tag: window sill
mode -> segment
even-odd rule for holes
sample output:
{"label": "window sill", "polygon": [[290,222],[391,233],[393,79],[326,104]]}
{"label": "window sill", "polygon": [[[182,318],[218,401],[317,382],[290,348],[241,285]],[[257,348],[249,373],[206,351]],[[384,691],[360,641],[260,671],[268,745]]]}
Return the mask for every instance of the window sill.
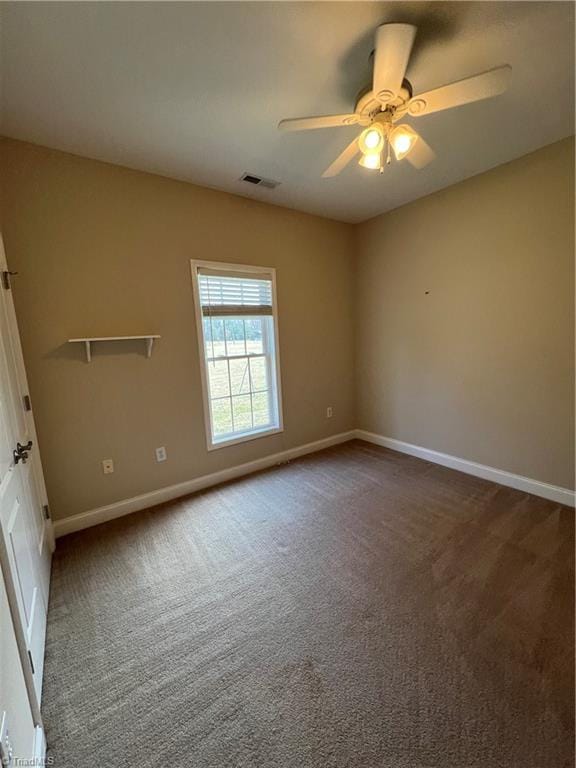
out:
{"label": "window sill", "polygon": [[282,427],[275,427],[273,428],[267,428],[261,431],[250,432],[244,435],[215,442],[209,442],[207,447],[209,452],[218,449],[235,445],[253,440],[272,435],[278,434],[284,431]]}

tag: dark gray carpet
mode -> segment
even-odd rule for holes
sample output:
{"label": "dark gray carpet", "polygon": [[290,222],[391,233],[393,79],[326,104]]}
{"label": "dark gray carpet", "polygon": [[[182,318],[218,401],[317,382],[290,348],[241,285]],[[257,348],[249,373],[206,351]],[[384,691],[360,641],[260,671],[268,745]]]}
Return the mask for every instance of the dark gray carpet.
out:
{"label": "dark gray carpet", "polygon": [[44,713],[50,754],[58,768],[180,768],[566,768],[573,765],[574,510],[399,454],[356,442],[59,540],[54,563],[45,672]]}

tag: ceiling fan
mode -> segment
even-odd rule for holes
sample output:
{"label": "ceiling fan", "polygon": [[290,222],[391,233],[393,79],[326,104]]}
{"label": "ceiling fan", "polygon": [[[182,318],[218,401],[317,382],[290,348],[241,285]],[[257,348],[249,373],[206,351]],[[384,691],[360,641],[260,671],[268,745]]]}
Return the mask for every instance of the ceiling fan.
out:
{"label": "ceiling fan", "polygon": [[477,75],[414,96],[412,86],[405,76],[416,32],[416,26],[400,23],[386,23],[376,29],[372,84],[358,94],[354,113],[282,120],[277,127],[285,132],[355,125],[364,127],[362,133],[351,142],[321,176],[326,177],[336,176],[360,153],[359,166],[383,172],[385,164],[390,164],[393,153],[397,160],[405,158],[416,168],[422,168],[434,159],[435,154],[421,136],[408,124],[399,122],[405,116],[418,117],[499,95],[507,89],[511,71],[510,65],[504,65]]}

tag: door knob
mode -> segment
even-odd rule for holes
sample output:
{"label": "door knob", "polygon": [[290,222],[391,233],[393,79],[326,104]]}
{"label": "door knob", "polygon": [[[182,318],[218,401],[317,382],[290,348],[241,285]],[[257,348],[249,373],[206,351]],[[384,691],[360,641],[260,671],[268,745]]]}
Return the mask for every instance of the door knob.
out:
{"label": "door knob", "polygon": [[27,460],[29,454],[24,451],[13,450],[13,457],[15,465],[16,465],[21,461],[25,464]]}
{"label": "door knob", "polygon": [[28,457],[28,453],[31,449],[33,444],[31,440],[25,445],[20,444],[18,441],[16,449],[13,450],[13,458],[16,465],[22,460],[22,463],[26,463]]}

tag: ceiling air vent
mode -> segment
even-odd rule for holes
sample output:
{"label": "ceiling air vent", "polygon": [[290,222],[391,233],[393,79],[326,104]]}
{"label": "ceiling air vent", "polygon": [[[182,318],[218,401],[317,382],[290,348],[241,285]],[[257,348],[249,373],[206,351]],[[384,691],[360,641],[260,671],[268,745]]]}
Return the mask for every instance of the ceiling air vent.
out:
{"label": "ceiling air vent", "polygon": [[264,187],[270,189],[274,189],[281,183],[273,180],[260,177],[253,174],[248,173],[244,173],[240,178],[240,180],[247,183],[255,186],[259,186]]}

